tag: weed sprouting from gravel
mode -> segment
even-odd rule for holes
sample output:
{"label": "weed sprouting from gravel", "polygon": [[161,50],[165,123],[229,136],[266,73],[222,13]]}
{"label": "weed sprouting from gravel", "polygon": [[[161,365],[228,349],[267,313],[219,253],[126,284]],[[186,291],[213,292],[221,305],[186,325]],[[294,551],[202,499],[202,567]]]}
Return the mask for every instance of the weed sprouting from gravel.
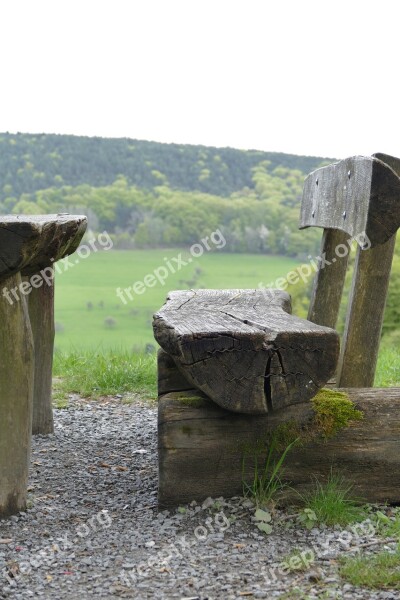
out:
{"label": "weed sprouting from gravel", "polygon": [[355,497],[353,493],[353,486],[347,482],[343,476],[339,474],[331,472],[326,483],[315,480],[314,489],[308,494],[302,497],[306,509],[315,514],[317,522],[325,524],[329,526],[334,525],[346,525],[350,523],[362,521],[366,516],[365,511],[360,500]]}
{"label": "weed sprouting from gravel", "polygon": [[256,452],[254,458],[253,477],[251,481],[246,481],[245,476],[245,457],[243,458],[242,465],[243,493],[246,497],[250,497],[255,503],[257,507],[268,507],[276,498],[279,492],[283,490],[285,486],[281,479],[283,471],[283,464],[288,453],[298,440],[292,441],[284,450],[280,455],[277,452],[278,441],[276,436],[273,436],[267,448],[264,463],[260,465],[260,459],[259,452]]}

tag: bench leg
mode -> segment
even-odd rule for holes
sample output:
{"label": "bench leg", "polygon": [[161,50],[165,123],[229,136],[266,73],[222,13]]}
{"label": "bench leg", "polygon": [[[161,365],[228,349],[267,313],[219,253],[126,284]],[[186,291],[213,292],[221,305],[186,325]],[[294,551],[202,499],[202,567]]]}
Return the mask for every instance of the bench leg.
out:
{"label": "bench leg", "polygon": [[396,236],[392,236],[386,243],[367,250],[357,249],[357,254],[349,300],[346,321],[338,367],[337,387],[373,387],[388,288]]}
{"label": "bench leg", "polygon": [[54,428],[52,404],[52,373],[54,342],[54,281],[50,286],[45,283],[39,288],[33,288],[28,298],[28,304],[35,349],[35,370],[33,404],[33,414],[32,433],[46,435],[54,432]]}
{"label": "bench leg", "polygon": [[341,258],[336,255],[336,250],[339,246],[343,245],[348,248],[348,242],[349,238],[348,234],[339,230],[325,229],[323,234],[321,248],[321,257],[325,258],[327,262],[317,273],[314,282],[308,316],[308,320],[319,325],[334,328],[336,327],[344,285],[349,255],[349,251]]}
{"label": "bench leg", "polygon": [[0,516],[7,516],[26,508],[26,501],[32,421],[34,362],[34,347],[26,300],[21,294],[18,301],[9,294],[10,302],[2,292],[12,290],[21,285],[21,275],[17,274],[2,282],[0,293]]}

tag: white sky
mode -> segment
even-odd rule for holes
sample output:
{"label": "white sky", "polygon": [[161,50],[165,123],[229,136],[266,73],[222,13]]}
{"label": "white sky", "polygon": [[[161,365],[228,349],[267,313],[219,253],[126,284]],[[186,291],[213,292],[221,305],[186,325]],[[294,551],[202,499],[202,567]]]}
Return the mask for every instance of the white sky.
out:
{"label": "white sky", "polygon": [[237,147],[342,158],[354,154],[370,154],[378,151],[400,156],[399,86],[398,82],[400,37],[399,13],[396,2],[359,0],[273,0],[0,0],[0,77],[0,131],[62,133],[111,137],[128,137],[160,141]]}

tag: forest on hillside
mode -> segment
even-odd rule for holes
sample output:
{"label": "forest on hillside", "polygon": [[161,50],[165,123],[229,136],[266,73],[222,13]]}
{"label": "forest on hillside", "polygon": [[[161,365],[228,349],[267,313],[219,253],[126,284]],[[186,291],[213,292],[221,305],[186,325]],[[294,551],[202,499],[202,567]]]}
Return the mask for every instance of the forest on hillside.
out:
{"label": "forest on hillside", "polygon": [[66,185],[74,187],[83,184],[98,187],[111,185],[120,175],[124,176],[129,184],[142,189],[150,190],[162,183],[174,189],[203,192],[221,196],[228,196],[244,188],[253,186],[252,169],[268,159],[272,169],[281,166],[301,171],[304,175],[320,165],[322,158],[299,156],[280,153],[189,145],[169,144],[129,139],[110,139],[48,134],[18,134],[0,133],[0,202],[9,196],[18,198],[24,193],[32,193],[38,190]]}
{"label": "forest on hillside", "polygon": [[219,227],[228,242],[224,251],[278,254],[301,257],[316,249],[317,232],[299,233],[298,228],[298,213],[304,177],[310,171],[323,164],[323,159],[264,152],[149,142],[54,135],[0,134],[0,211],[4,213],[31,214],[66,212],[88,214],[91,231],[106,231],[112,236],[115,247],[124,249],[184,246],[192,244]]}

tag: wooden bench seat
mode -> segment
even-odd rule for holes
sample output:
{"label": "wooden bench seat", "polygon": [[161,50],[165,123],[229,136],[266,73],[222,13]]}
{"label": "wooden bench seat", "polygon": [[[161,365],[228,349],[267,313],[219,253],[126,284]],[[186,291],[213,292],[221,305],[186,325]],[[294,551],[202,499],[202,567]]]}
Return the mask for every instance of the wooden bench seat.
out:
{"label": "wooden bench seat", "polygon": [[288,294],[279,290],[194,290],[190,291],[170,292],[163,308],[155,314],[153,325],[155,338],[163,349],[171,356],[188,381],[220,406],[235,412],[250,414],[263,414],[290,404],[310,399],[334,374],[339,353],[339,335],[333,330],[291,315],[291,302]]}

